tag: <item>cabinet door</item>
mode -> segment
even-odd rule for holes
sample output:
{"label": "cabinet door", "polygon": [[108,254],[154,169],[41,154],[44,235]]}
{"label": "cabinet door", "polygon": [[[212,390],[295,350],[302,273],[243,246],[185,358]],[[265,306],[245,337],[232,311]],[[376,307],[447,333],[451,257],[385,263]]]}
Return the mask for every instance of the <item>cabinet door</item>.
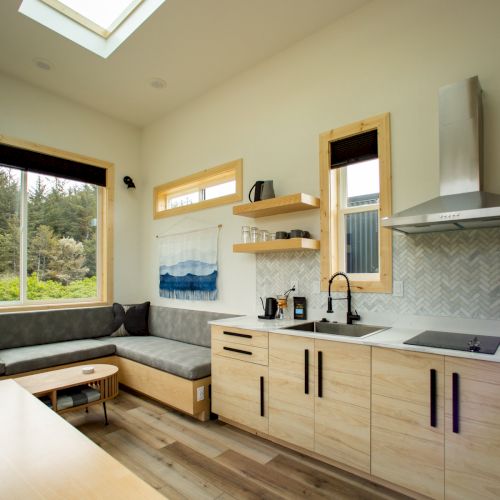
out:
{"label": "cabinet door", "polygon": [[371,466],[372,474],[414,491],[433,498],[443,498],[444,494],[444,358],[441,356],[394,349],[372,348],[372,449]]}
{"label": "cabinet door", "polygon": [[268,413],[267,406],[268,398],[267,375],[268,370],[267,366],[246,362],[221,356],[213,355],[212,360],[212,411],[221,416],[264,433],[268,433]]}
{"label": "cabinet door", "polygon": [[309,450],[313,450],[314,446],[314,339],[277,334],[269,334],[269,435]]}
{"label": "cabinet door", "polygon": [[500,363],[447,357],[445,362],[446,370],[446,385],[445,418],[446,422],[445,447],[446,481],[445,488],[446,498],[455,499],[473,498],[490,499],[500,499]]}
{"label": "cabinet door", "polygon": [[315,452],[342,463],[369,473],[370,469],[370,417],[371,347],[346,343],[315,340],[316,386],[315,409]]}

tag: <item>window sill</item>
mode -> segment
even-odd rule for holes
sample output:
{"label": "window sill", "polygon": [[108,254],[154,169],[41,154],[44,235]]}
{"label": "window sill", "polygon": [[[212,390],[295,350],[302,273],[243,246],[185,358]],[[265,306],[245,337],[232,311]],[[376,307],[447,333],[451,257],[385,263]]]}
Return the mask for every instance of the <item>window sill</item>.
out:
{"label": "window sill", "polygon": [[[392,293],[392,282],[389,278],[385,280],[372,281],[355,281],[357,280],[350,281],[351,292],[356,293]],[[339,279],[334,281],[331,288],[331,292],[347,292],[347,287],[344,281]],[[328,279],[321,279],[321,292],[328,292]]]}
{"label": "window sill", "polygon": [[70,309],[80,308],[97,307],[103,307],[111,305],[111,304],[105,301],[94,301],[92,302],[68,302],[53,304],[38,304],[6,306],[0,306],[0,313],[13,312],[41,311],[42,310]]}

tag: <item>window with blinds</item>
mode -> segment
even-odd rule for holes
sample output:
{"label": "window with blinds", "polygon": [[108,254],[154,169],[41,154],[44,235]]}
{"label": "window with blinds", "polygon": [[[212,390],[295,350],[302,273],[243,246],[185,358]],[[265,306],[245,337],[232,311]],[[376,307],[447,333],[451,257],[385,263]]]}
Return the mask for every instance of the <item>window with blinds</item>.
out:
{"label": "window with blinds", "polygon": [[17,140],[12,140],[2,137],[0,141],[0,310],[36,307],[62,307],[66,304],[74,307],[74,303],[102,303],[111,300],[110,289],[111,274],[110,265],[109,225],[111,205],[112,164]]}
{"label": "window with blinds", "polygon": [[356,291],[390,291],[392,284],[392,237],[390,231],[386,230],[381,231],[380,220],[382,215],[389,214],[391,203],[390,168],[389,115],[386,114],[333,130],[321,135],[321,172],[322,202],[329,206],[330,210],[322,210],[322,241],[321,245],[322,259],[322,283],[324,287],[332,273],[342,271],[348,274]]}

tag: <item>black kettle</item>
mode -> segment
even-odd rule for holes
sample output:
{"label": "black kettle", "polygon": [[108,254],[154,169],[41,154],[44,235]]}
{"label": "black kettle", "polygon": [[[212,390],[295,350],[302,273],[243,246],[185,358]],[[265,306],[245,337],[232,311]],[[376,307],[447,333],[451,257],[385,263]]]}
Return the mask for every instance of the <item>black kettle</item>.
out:
{"label": "black kettle", "polygon": [[266,298],[265,307],[261,297],[261,301],[264,308],[264,315],[262,316],[257,316],[261,319],[275,319],[278,307],[278,303],[276,298],[272,297],[268,297]]}
{"label": "black kettle", "polygon": [[[249,192],[249,198],[250,202],[255,202],[260,201],[266,199],[274,198],[275,196],[273,185],[273,180],[268,180],[266,181],[256,181],[252,187]],[[255,190],[254,194],[254,198],[252,201],[251,194]]]}

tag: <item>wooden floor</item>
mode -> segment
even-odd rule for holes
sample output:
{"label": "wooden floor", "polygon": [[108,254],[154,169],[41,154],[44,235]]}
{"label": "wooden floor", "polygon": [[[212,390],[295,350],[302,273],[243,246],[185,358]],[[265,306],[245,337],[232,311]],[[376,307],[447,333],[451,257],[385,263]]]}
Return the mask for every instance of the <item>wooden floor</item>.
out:
{"label": "wooden floor", "polygon": [[202,423],[136,395],[122,391],[117,399],[107,404],[110,425],[104,426],[102,406],[90,407],[88,415],[84,411],[65,414],[66,419],[115,458],[167,497],[173,499],[274,499],[281,498],[384,499],[406,498],[401,495],[337,469],[217,421]]}

